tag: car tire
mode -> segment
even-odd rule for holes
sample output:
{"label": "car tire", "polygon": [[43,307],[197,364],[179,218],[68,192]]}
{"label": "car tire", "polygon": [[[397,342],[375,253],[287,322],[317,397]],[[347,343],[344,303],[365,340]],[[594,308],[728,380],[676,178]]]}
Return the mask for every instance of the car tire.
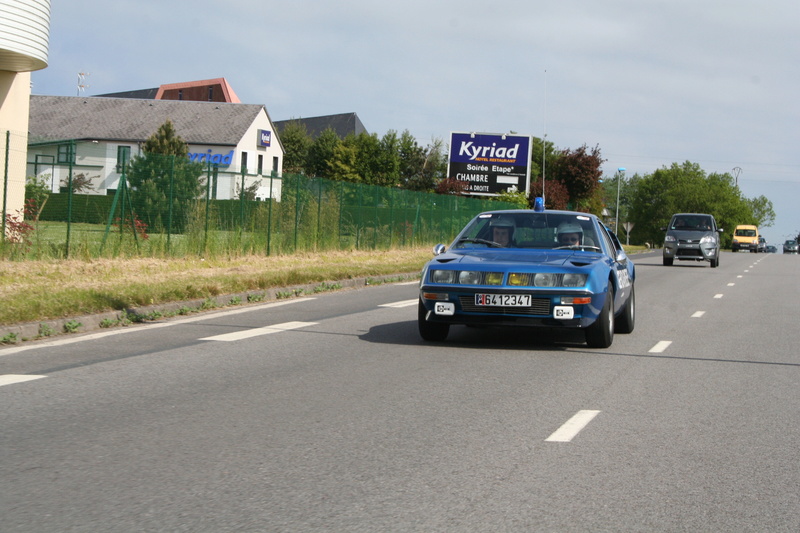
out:
{"label": "car tire", "polygon": [[587,345],[592,348],[607,348],[612,345],[614,334],[614,322],[613,301],[614,297],[613,286],[609,283],[604,304],[596,321],[585,330],[585,337]]}
{"label": "car tire", "polygon": [[674,259],[672,258],[663,257],[663,265],[666,266],[672,266],[673,264]]}
{"label": "car tire", "polygon": [[634,285],[631,285],[630,290],[630,295],[622,311],[615,321],[615,332],[625,334],[632,333],[635,326],[635,294]]}
{"label": "car tire", "polygon": [[719,252],[717,252],[717,256],[713,258],[710,260],[710,264],[711,268],[717,268],[719,265]]}
{"label": "car tire", "polygon": [[449,333],[450,325],[445,323],[430,322],[426,320],[427,310],[420,299],[418,306],[418,328],[420,336],[426,341],[437,342],[445,341]]}

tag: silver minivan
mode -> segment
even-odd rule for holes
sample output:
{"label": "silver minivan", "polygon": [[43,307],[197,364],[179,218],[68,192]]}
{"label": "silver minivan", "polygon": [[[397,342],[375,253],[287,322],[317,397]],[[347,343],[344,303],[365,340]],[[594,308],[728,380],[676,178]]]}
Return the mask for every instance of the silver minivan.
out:
{"label": "silver minivan", "polygon": [[679,213],[673,215],[668,226],[660,229],[666,232],[663,251],[663,266],[672,266],[675,259],[681,260],[704,261],[710,262],[711,267],[715,268],[719,265],[721,234],[724,230],[718,227],[713,216],[709,214],[693,213]]}

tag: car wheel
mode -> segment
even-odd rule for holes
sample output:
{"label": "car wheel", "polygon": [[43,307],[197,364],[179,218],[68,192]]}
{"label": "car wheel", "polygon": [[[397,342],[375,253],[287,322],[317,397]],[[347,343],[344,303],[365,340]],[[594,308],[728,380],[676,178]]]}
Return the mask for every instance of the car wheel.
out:
{"label": "car wheel", "polygon": [[604,304],[602,309],[596,321],[586,329],[585,336],[588,346],[594,348],[607,348],[612,345],[615,327],[614,324],[613,299],[614,297],[613,286],[609,283]]}
{"label": "car wheel", "polygon": [[420,336],[427,341],[440,342],[445,340],[449,333],[450,325],[445,323],[428,322],[425,318],[427,313],[427,310],[420,299],[418,306],[418,327]]}
{"label": "car wheel", "polygon": [[710,262],[711,269],[712,268],[717,268],[719,265],[719,254],[718,252],[716,257],[711,259]]}
{"label": "car wheel", "polygon": [[628,334],[633,332],[635,324],[635,295],[634,286],[631,284],[629,297],[622,311],[615,321],[615,332],[618,333]]}
{"label": "car wheel", "polygon": [[673,264],[674,259],[672,258],[663,257],[663,265],[666,266],[672,266]]}

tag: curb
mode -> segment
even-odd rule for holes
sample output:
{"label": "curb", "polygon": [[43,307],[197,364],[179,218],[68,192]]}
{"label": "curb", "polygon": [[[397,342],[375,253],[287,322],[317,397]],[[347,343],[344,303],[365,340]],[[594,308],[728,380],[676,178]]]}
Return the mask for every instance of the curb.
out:
{"label": "curb", "polygon": [[267,302],[306,296],[322,292],[334,292],[340,290],[365,288],[371,286],[417,279],[419,274],[396,274],[381,276],[356,278],[344,280],[319,282],[280,288],[273,288],[214,296],[209,298],[159,304],[115,311],[9,325],[0,325],[0,338],[14,337],[17,341],[9,343],[0,343],[0,350],[26,342],[45,339],[125,326],[120,323],[123,317],[140,317],[142,322],[152,321],[148,318],[155,313],[171,316],[158,318],[160,320],[218,310],[225,308],[262,304]]}

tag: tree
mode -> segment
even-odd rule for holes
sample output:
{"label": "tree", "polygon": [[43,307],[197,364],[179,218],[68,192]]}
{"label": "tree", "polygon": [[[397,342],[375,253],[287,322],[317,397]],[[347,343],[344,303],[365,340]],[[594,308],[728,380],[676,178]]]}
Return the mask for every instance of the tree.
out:
{"label": "tree", "polygon": [[774,224],[775,214],[772,202],[763,195],[756,198],[748,199],[747,202],[753,214],[756,224],[760,228],[770,227]]}
{"label": "tree", "polygon": [[296,120],[291,120],[285,125],[280,137],[284,149],[283,164],[283,168],[284,172],[300,174],[304,172],[308,158],[309,150],[313,142],[304,124]]}
{"label": "tree", "polygon": [[[708,213],[714,216],[719,226],[723,228],[732,228],[739,224],[755,223],[753,212],[747,201],[743,198],[732,177],[728,174],[715,174],[707,175],[698,164],[687,161],[681,165],[674,163],[669,167],[663,167],[637,181],[630,195],[631,202],[628,221],[635,223],[636,229],[631,242],[639,243],[648,241],[659,245],[663,240],[664,234],[660,228],[666,226],[674,213],[687,212]],[[723,247],[729,246],[730,234],[724,234],[722,243]]]}
{"label": "tree", "polygon": [[540,197],[545,197],[545,209],[567,209],[569,201],[569,194],[564,184],[557,180],[551,180],[545,179],[544,188],[543,192],[543,184],[541,180],[532,183],[528,197],[529,206],[534,206],[535,198]]}
{"label": "tree", "polygon": [[168,119],[159,129],[148,138],[142,146],[143,155],[132,158],[128,171],[127,177],[137,215],[143,218],[150,228],[166,227],[171,217],[172,228],[177,231],[182,231],[188,221],[191,206],[202,195],[204,165],[200,163],[192,163],[188,158],[188,145],[177,133],[172,122]]}
{"label": "tree", "polygon": [[342,141],[332,128],[328,128],[319,135],[312,143],[309,147],[305,166],[306,174],[312,176],[327,177],[329,170],[330,162],[333,158],[336,147],[340,145]]}
{"label": "tree", "polygon": [[560,156],[555,160],[549,176],[564,184],[569,195],[569,199],[575,209],[580,210],[595,211],[600,203],[598,194],[602,175],[601,167],[604,161],[601,156],[598,145],[589,152],[587,145],[583,146],[575,150],[566,149],[561,151]]}

